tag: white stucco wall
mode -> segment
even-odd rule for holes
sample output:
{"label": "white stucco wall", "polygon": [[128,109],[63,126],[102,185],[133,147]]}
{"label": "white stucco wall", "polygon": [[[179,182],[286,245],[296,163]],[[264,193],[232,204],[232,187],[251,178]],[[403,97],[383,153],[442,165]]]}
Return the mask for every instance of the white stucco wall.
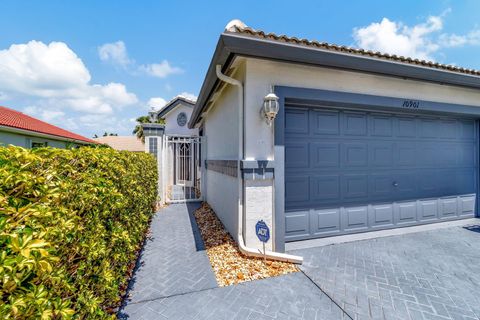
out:
{"label": "white stucco wall", "polygon": [[394,97],[460,104],[480,106],[480,90],[471,89],[411,80],[327,68],[316,67],[298,64],[286,63],[249,58],[246,62],[246,116],[246,123],[248,127],[246,131],[246,157],[250,159],[273,159],[273,148],[272,129],[266,126],[264,121],[260,118],[259,112],[264,96],[269,93],[271,85],[287,86],[318,89]]}
{"label": "white stucco wall", "polygon": [[[191,106],[187,106],[182,104],[180,104],[169,112],[165,117],[165,135],[179,135],[198,136],[198,128],[190,129],[188,127],[188,122],[190,119],[193,109]],[[183,126],[179,126],[177,122],[177,117],[181,112],[185,112],[187,116],[187,123]]]}
{"label": "white stucco wall", "polygon": [[[239,160],[239,150],[238,145],[239,141],[238,132],[239,128],[238,105],[238,87],[227,86],[224,90],[221,96],[210,109],[204,123],[204,136],[205,136],[202,160]],[[231,235],[237,240],[239,191],[237,178],[210,170],[204,170],[202,177],[204,181],[206,199]]]}

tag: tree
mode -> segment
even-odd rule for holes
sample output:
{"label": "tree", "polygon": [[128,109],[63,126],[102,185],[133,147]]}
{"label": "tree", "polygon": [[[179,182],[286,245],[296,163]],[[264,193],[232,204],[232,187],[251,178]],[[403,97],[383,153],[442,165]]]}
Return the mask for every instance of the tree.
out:
{"label": "tree", "polygon": [[[142,140],[144,142],[145,139],[143,129],[142,124],[147,123],[152,123],[152,122],[149,116],[141,116],[136,119],[137,124],[134,129],[133,132],[137,137],[137,138]],[[165,120],[162,118],[157,120],[153,123],[165,124]]]}

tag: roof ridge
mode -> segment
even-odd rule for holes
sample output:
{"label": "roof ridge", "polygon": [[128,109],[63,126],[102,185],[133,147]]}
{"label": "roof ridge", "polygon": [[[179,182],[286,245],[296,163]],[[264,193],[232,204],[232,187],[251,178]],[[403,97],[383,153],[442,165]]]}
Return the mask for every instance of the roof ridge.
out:
{"label": "roof ridge", "polygon": [[402,56],[395,54],[387,53],[348,46],[335,44],[302,38],[298,38],[294,36],[288,36],[283,34],[279,35],[271,32],[268,33],[262,30],[251,28],[239,20],[232,20],[228,25],[224,32],[227,33],[237,33],[264,39],[289,43],[333,51],[362,56],[370,57],[383,60],[387,60],[417,65],[460,73],[480,76],[480,70],[448,64],[444,64],[434,61]]}

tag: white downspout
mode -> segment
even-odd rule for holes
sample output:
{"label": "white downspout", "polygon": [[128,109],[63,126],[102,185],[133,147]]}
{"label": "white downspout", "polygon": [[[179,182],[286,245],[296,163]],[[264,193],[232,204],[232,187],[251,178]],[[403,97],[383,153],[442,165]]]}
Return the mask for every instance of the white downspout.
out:
{"label": "white downspout", "polygon": [[[221,65],[216,65],[216,74],[219,79],[227,83],[238,87],[239,111],[239,159],[237,165],[237,172],[239,193],[238,204],[238,231],[237,235],[239,248],[244,255],[262,258],[264,257],[264,253],[257,249],[247,247],[245,244],[243,232],[244,227],[243,224],[243,181],[241,173],[241,162],[244,158],[244,92],[243,83],[236,79],[229,77],[222,73],[221,69],[222,69]],[[301,264],[303,261],[303,257],[270,251],[266,251],[265,255],[267,259]]]}

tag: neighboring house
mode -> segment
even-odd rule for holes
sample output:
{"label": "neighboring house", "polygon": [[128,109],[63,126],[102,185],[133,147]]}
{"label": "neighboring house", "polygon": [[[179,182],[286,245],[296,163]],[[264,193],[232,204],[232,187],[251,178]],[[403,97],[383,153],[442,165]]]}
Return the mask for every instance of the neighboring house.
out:
{"label": "neighboring house", "polygon": [[0,145],[14,145],[26,148],[31,148],[47,146],[59,148],[64,148],[77,147],[82,145],[95,144],[96,142],[90,139],[50,124],[19,112],[5,107],[0,106]]}
{"label": "neighboring house", "polygon": [[101,136],[103,137],[93,138],[93,140],[101,144],[105,144],[116,150],[119,150],[135,152],[145,152],[145,147],[143,142],[135,136]]}
{"label": "neighboring house", "polygon": [[[169,202],[195,200],[199,199],[201,195],[200,184],[200,145],[199,130],[196,128],[188,128],[188,121],[190,120],[195,102],[182,96],[177,96],[171,100],[161,110],[148,112],[152,123],[142,124],[145,137],[145,151],[154,155],[157,157],[159,166],[159,188],[162,201]],[[164,124],[154,123],[160,119],[164,119]]]}
{"label": "neighboring house", "polygon": [[[219,40],[189,123],[189,128],[199,128],[206,141],[202,156],[206,163],[202,176],[204,198],[214,209],[230,233],[248,246],[261,249],[261,243],[257,238],[255,228],[257,221],[262,220],[270,227],[272,238],[266,248],[280,252],[284,251],[285,242],[430,223],[475,216],[478,208],[478,183],[480,96],[480,71],[375,52],[267,33],[247,27],[235,19],[227,25]],[[264,111],[275,120],[270,125]]]}

